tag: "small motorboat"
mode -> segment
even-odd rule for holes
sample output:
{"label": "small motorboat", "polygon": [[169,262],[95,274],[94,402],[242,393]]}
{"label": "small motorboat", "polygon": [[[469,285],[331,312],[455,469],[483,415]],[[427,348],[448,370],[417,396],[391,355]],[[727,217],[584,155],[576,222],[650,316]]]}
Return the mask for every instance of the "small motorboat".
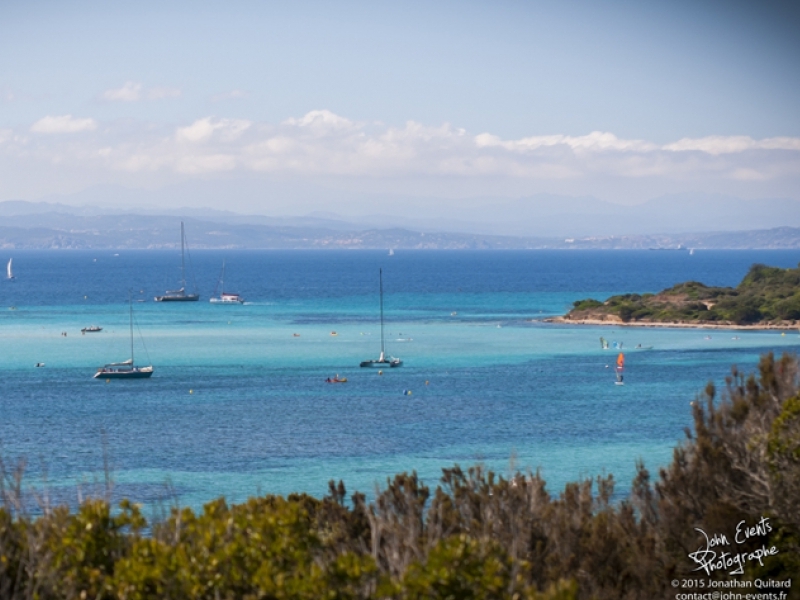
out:
{"label": "small motorboat", "polygon": [[86,327],[81,329],[81,332],[85,334],[86,333],[98,332],[102,331],[102,327],[97,326],[95,325],[91,325],[93,326]]}
{"label": "small motorboat", "polygon": [[337,375],[333,378],[329,378],[325,379],[326,383],[344,383],[348,382],[346,377],[340,378],[337,373]]}

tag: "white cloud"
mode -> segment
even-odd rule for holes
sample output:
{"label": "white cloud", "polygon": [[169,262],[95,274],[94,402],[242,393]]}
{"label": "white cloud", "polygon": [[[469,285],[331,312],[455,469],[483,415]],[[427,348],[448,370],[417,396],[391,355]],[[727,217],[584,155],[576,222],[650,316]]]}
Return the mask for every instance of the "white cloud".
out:
{"label": "white cloud", "polygon": [[131,102],[140,100],[141,97],[142,85],[128,80],[121,88],[106,90],[102,95],[102,99],[110,101],[116,101]]}
{"label": "white cloud", "polygon": [[327,110],[314,110],[309,112],[300,119],[290,118],[285,121],[285,124],[314,130],[319,132],[349,129],[353,127],[354,123],[348,119],[335,114]]}
{"label": "white cloud", "polygon": [[184,142],[191,142],[195,143],[209,140],[216,132],[221,140],[230,142],[236,139],[251,126],[251,121],[232,119],[220,119],[216,121],[209,117],[196,121],[187,127],[179,128],[176,133],[176,140]]}
{"label": "white cloud", "polygon": [[535,150],[548,147],[565,146],[577,152],[589,151],[649,151],[658,148],[654,144],[640,140],[626,140],[617,138],[613,133],[596,131],[584,136],[551,135],[523,138],[519,140],[503,141],[499,137],[486,133],[476,136],[475,141],[478,148],[501,147],[508,150],[521,152]]}
{"label": "white cloud", "polygon": [[800,177],[800,138],[776,137],[757,140],[746,136],[716,136],[682,140],[662,145],[645,140],[621,138],[610,132],[592,132],[579,136],[561,134],[504,139],[489,132],[475,135],[446,123],[435,127],[412,121],[398,127],[355,121],[326,110],[317,110],[274,124],[208,116],[180,127],[166,128],[152,124],[104,124],[102,131],[93,119],[48,116],[31,126],[31,132],[44,133],[95,131],[94,135],[61,141],[56,135],[48,138],[0,134],[3,151],[27,160],[39,159],[58,164],[131,173],[156,172],[164,175],[196,176],[236,170],[304,176],[339,176],[355,178],[455,178],[466,182],[492,178],[535,181],[650,180],[679,182],[716,181],[759,183]]}
{"label": "white cloud", "polygon": [[748,136],[709,136],[700,139],[685,138],[662,147],[666,150],[679,152],[684,151],[698,151],[713,155],[736,153],[751,150],[789,150],[796,151],[800,150],[800,138],[780,137],[767,138],[762,140],[755,140]]}
{"label": "white cloud", "polygon": [[30,128],[32,132],[41,133],[57,134],[62,133],[73,133],[87,131],[92,131],[97,128],[97,124],[95,120],[90,118],[75,118],[70,115],[64,115],[62,116],[47,116],[34,123]]}
{"label": "white cloud", "polygon": [[157,87],[145,88],[140,82],[127,81],[122,87],[108,90],[102,93],[101,98],[104,100],[114,102],[136,102],[144,99],[155,100],[180,97],[183,93],[179,88],[169,87]]}

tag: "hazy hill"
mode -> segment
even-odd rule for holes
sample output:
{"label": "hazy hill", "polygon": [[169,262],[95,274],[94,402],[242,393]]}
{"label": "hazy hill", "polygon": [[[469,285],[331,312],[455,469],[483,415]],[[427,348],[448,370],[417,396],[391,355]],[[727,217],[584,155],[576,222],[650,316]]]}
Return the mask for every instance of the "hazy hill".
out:
{"label": "hazy hill", "polygon": [[254,215],[243,215],[224,211],[187,209],[146,214],[139,212],[112,212],[91,206],[75,208],[62,204],[15,202],[0,202],[0,248],[173,248],[178,246],[180,220],[185,221],[189,243],[195,248],[373,248],[462,249],[587,248],[621,249],[734,248],[800,248],[800,228],[787,226],[770,229],[721,232],[557,237],[553,235],[498,235],[441,229],[416,229],[393,224],[388,217],[377,226],[364,222],[354,222],[329,214],[276,218]]}
{"label": "hazy hill", "polygon": [[[339,230],[401,228],[424,232],[450,232],[528,237],[569,237],[672,234],[769,229],[783,226],[800,227],[800,201],[783,198],[747,200],[729,196],[697,193],[662,196],[637,205],[626,206],[587,196],[579,197],[543,194],[513,199],[487,196],[469,198],[411,197],[388,193],[354,193],[310,187],[299,190],[231,182],[209,182],[203,186],[194,182],[153,190],[140,190],[111,186],[96,186],[75,194],[42,198],[58,212],[87,215],[128,213],[185,215],[216,222],[329,228]],[[0,203],[1,210],[26,210],[17,203]],[[46,204],[35,203],[28,213],[47,213]],[[199,204],[206,206],[226,206],[239,212],[197,208]],[[266,217],[270,214],[306,213],[302,216]],[[194,208],[182,208],[185,198],[190,198]],[[3,204],[17,205],[3,209]]]}

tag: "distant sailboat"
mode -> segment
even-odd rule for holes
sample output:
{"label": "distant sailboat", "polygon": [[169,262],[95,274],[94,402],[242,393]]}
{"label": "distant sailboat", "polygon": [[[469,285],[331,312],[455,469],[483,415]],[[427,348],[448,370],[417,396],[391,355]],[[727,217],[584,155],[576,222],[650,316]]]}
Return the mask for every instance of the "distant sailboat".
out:
{"label": "distant sailboat", "polygon": [[153,299],[158,302],[194,301],[199,301],[199,293],[185,294],[186,285],[185,264],[185,242],[184,223],[181,222],[181,289],[173,291],[168,291],[162,296],[157,296]]}
{"label": "distant sailboat", "polygon": [[10,258],[7,265],[7,280],[11,281],[15,280],[15,278],[13,274],[12,267],[13,258]]}
{"label": "distant sailboat", "polygon": [[394,255],[394,251],[393,249],[389,249],[389,253],[388,254],[389,256],[393,256]]}
{"label": "distant sailboat", "polygon": [[130,358],[126,361],[115,363],[109,363],[98,369],[92,378],[101,379],[128,379],[149,378],[153,373],[153,365],[141,367],[135,366],[134,359],[133,329],[133,320],[132,297],[129,302],[130,307],[129,311],[130,319]]}
{"label": "distant sailboat", "polygon": [[387,357],[385,353],[384,328],[383,300],[382,279],[382,269],[379,269],[379,276],[380,310],[380,317],[381,349],[379,358],[374,360],[368,360],[360,362],[360,367],[375,367],[379,368],[388,367],[399,367],[403,364],[401,359],[389,356]]}
{"label": "distant sailboat", "polygon": [[[223,259],[222,271],[218,283],[217,288],[215,288],[214,296],[210,300],[211,303],[220,304],[244,304],[244,299],[239,294],[231,293],[226,293],[224,290],[225,261]],[[217,291],[218,289],[221,295],[217,296]]]}

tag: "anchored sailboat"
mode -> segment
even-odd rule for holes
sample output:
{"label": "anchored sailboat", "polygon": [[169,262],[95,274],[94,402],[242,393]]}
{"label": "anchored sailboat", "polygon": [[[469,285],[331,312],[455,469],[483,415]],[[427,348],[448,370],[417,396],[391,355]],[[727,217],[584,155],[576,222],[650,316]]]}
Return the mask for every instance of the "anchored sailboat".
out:
{"label": "anchored sailboat", "polygon": [[[224,290],[225,261],[223,259],[222,271],[218,283],[217,288],[215,288],[214,295],[210,300],[211,303],[220,304],[244,304],[244,299],[239,294],[231,293],[226,293]],[[221,291],[218,297],[217,295],[217,290]]]}
{"label": "anchored sailboat", "polygon": [[149,378],[153,373],[153,365],[137,367],[134,362],[133,325],[133,320],[132,297],[129,302],[130,308],[130,358],[126,361],[115,363],[109,363],[98,369],[92,378],[101,379],[128,379]]}
{"label": "anchored sailboat", "polygon": [[383,292],[382,287],[382,268],[379,272],[380,310],[380,327],[381,349],[379,358],[374,360],[367,360],[360,363],[360,367],[376,367],[380,368],[387,367],[398,367],[402,365],[402,359],[389,356],[387,357],[385,353],[384,330]]}
{"label": "anchored sailboat", "polygon": [[12,266],[13,258],[10,258],[7,265],[7,280],[11,281],[15,279],[14,274],[13,276]]}
{"label": "anchored sailboat", "polygon": [[164,295],[154,297],[155,301],[159,302],[176,301],[199,301],[199,294],[196,293],[192,294],[186,294],[185,255],[185,242],[184,223],[181,221],[181,287],[179,290],[171,291],[167,291]]}

